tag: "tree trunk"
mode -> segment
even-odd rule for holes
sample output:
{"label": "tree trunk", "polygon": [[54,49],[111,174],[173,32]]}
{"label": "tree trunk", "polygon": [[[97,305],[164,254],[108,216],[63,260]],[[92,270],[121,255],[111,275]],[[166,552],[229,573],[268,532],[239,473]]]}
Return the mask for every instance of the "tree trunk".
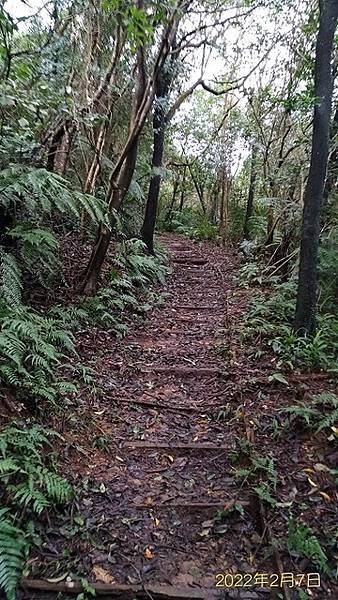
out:
{"label": "tree trunk", "polygon": [[[96,135],[95,140],[94,155],[87,171],[86,178],[83,189],[84,194],[93,194],[99,174],[101,170],[101,163],[106,140],[107,128],[107,122],[104,122],[100,127]],[[85,210],[82,210],[80,227],[81,237],[84,238],[87,218],[87,214]]]}
{"label": "tree trunk", "polygon": [[66,170],[67,166],[72,143],[76,128],[75,124],[71,120],[67,120],[57,128],[53,134],[47,156],[47,170],[51,171],[63,176]]}
{"label": "tree trunk", "polygon": [[112,216],[111,221],[111,230],[104,226],[100,226],[95,245],[94,244],[89,262],[83,278],[81,289],[86,295],[90,295],[95,292],[101,271],[108,249],[115,223],[114,215],[118,211],[129,188],[130,184],[135,168],[138,146],[138,138],[134,145],[130,150],[128,155],[125,160],[118,180],[115,188],[110,188],[111,196],[109,200],[110,212]]}
{"label": "tree trunk", "polygon": [[[132,111],[129,126],[128,137],[111,173],[106,197],[108,213],[113,221],[115,214],[119,209],[128,190],[135,168],[139,139],[154,99],[156,82],[166,60],[175,37],[178,25],[178,19],[172,18],[164,32],[158,55],[155,61],[154,71],[152,77],[148,77],[146,72],[145,47],[142,42],[137,51],[137,78]],[[89,263],[85,272],[81,288],[86,293],[91,293],[96,287],[112,234],[111,230],[101,227],[98,234],[96,243],[93,248]],[[137,0],[136,5],[138,9],[143,9],[143,0]]]}
{"label": "tree trunk", "polygon": [[210,198],[210,220],[213,225],[216,225],[217,221],[218,198],[219,192],[219,183],[218,179],[216,179],[211,191]]}
{"label": "tree trunk", "polygon": [[182,212],[184,203],[185,192],[186,174],[186,166],[184,166],[183,172],[183,176],[182,180],[181,189],[180,201],[179,208],[179,212]]}
{"label": "tree trunk", "polygon": [[204,216],[206,213],[206,209],[204,199],[203,187],[201,186],[196,178],[190,163],[188,163],[188,168],[195,188],[199,199],[201,204],[202,209]]}
{"label": "tree trunk", "polygon": [[249,187],[246,211],[243,230],[243,238],[248,241],[249,237],[249,221],[252,215],[253,211],[253,204],[254,200],[255,188],[257,173],[256,163],[257,149],[254,144],[252,148],[251,161],[251,166]]}
{"label": "tree trunk", "polygon": [[320,21],[316,47],[314,93],[316,100],[314,114],[310,168],[304,198],[304,204],[301,241],[297,300],[294,327],[300,334],[314,334],[316,326],[317,274],[318,251],[320,230],[320,219],[328,157],[330,120],[333,85],[331,62],[334,35],[336,27],[338,12],[338,5],[337,0],[320,0]]}
{"label": "tree trunk", "polygon": [[165,222],[167,223],[169,222],[171,218],[171,214],[174,208],[174,207],[176,200],[176,196],[179,184],[179,176],[176,176],[173,186],[173,191],[170,205],[165,218]]}
{"label": "tree trunk", "polygon": [[220,219],[219,232],[221,244],[223,247],[225,246],[228,232],[228,207],[230,187],[230,180],[229,180],[225,169],[223,169],[222,174],[221,190],[220,213]]}
{"label": "tree trunk", "polygon": [[158,170],[162,167],[166,121],[166,117],[164,109],[161,103],[168,93],[170,85],[169,77],[164,75],[163,70],[159,75],[156,85],[156,96],[157,100],[154,111],[153,124],[153,144],[152,167],[152,173],[149,187],[144,219],[141,231],[141,237],[147,248],[150,254],[154,254],[154,234],[156,219],[161,179],[161,175]]}
{"label": "tree trunk", "polygon": [[[138,75],[131,118],[130,122],[128,144],[124,153],[119,159],[117,165],[111,174],[106,198],[108,210],[111,220],[111,225],[113,228],[116,211],[118,212],[130,185],[135,168],[138,148],[138,143],[141,129],[145,121],[146,115],[145,115],[141,124],[138,119],[138,112],[144,99],[146,92],[146,81],[144,57],[144,51],[141,46],[138,51]],[[86,294],[91,294],[95,291],[101,271],[108,249],[112,234],[112,230],[102,225],[99,229],[96,241],[93,247],[90,259],[84,274],[81,289]]]}
{"label": "tree trunk", "polygon": [[328,161],[327,172],[327,177],[324,189],[323,198],[323,204],[322,208],[323,214],[323,222],[325,219],[326,214],[328,211],[328,206],[329,198],[334,189],[337,184],[338,174],[338,146],[336,138],[338,131],[338,106],[335,111],[334,117],[331,128],[331,133],[330,137],[334,145]]}

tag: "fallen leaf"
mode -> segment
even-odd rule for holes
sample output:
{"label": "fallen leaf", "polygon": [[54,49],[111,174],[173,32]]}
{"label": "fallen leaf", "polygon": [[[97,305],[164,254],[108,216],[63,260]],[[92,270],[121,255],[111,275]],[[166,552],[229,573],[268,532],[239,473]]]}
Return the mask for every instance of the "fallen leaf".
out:
{"label": "fallen leaf", "polygon": [[104,583],[115,583],[114,577],[107,571],[102,567],[99,565],[94,565],[92,569],[92,571],[97,581],[100,581]]}
{"label": "fallen leaf", "polygon": [[322,492],[319,492],[322,496],[327,502],[331,502],[332,500],[330,496],[326,493],[321,491]]}
{"label": "fallen leaf", "polygon": [[151,549],[147,547],[144,552],[144,554],[145,558],[150,559],[154,558],[154,554],[152,550]]}
{"label": "fallen leaf", "polygon": [[329,472],[331,470],[327,466],[321,463],[316,463],[314,466],[315,470],[319,472],[323,472],[325,471]]}

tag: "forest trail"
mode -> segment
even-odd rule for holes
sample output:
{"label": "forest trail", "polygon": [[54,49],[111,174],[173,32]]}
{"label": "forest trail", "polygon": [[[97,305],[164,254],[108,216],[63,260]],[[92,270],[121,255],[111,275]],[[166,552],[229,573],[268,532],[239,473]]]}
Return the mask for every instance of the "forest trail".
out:
{"label": "forest trail", "polygon": [[[86,474],[91,473],[97,482],[97,494],[88,493],[80,512],[89,516],[98,537],[100,550],[84,559],[94,563],[93,572],[100,577],[102,567],[111,575],[113,583],[150,585],[157,584],[177,586],[193,597],[224,597],[222,590],[215,590],[216,573],[243,573],[254,568],[255,558],[250,566],[244,559],[250,551],[249,536],[258,536],[260,524],[250,499],[235,481],[234,472],[229,461],[229,454],[236,449],[238,438],[246,433],[244,421],[235,417],[230,404],[234,400],[233,410],[239,410],[234,389],[240,385],[237,369],[231,370],[229,363],[216,349],[224,341],[229,295],[233,287],[234,257],[212,244],[198,244],[182,236],[168,234],[160,237],[169,252],[172,271],[164,287],[165,304],[153,310],[143,324],[111,349],[108,337],[104,343],[105,349],[95,357],[92,367],[100,369],[104,394],[94,407],[103,436],[111,435],[112,443],[105,452],[92,453]],[[257,598],[262,597],[250,587],[247,592],[237,589],[229,590],[226,597]],[[246,508],[245,519],[231,506],[235,502]],[[235,303],[230,307],[235,314],[240,310]],[[199,592],[198,587],[209,590],[206,596]]]}
{"label": "forest trail", "polygon": [[[296,496],[312,526],[325,521],[328,527],[334,526],[334,511],[321,501],[321,488],[333,496],[333,481],[314,469],[319,456],[327,463],[334,461],[313,437],[299,439],[291,433],[286,439],[278,420],[280,407],[293,404],[296,398],[323,390],[323,373],[288,373],[289,386],[269,376],[276,370],[274,354],[256,354],[256,347],[242,342],[239,334],[252,291],[238,286],[234,277],[238,269],[238,255],[209,242],[198,243],[176,234],[162,234],[159,239],[169,252],[171,273],[159,291],[163,299],[144,318],[132,325],[128,336],[118,341],[108,329],[91,329],[79,335],[78,350],[82,361],[96,372],[95,385],[85,385],[76,399],[76,408],[67,412],[62,424],[51,423],[60,431],[65,449],[60,453],[61,471],[77,485],[78,494],[66,514],[57,516],[38,555],[34,558],[31,579],[42,578],[44,582],[31,582],[23,600],[41,599],[32,589],[68,591],[67,583],[54,579],[56,570],[64,578],[69,574],[76,579],[83,575],[97,586],[114,586],[112,597],[165,599],[172,598],[238,598],[243,600],[281,597],[281,586],[269,589],[270,579],[279,581],[283,572],[299,572],[300,568],[287,551],[288,519],[283,512]],[[308,468],[317,483],[310,504],[306,505],[309,492]],[[284,587],[284,597],[289,600],[298,598],[298,592]],[[284,549],[280,552],[273,543],[276,538]],[[313,599],[327,597],[321,589]],[[261,503],[259,492],[265,494],[266,502]],[[274,510],[277,501],[282,511]]]}

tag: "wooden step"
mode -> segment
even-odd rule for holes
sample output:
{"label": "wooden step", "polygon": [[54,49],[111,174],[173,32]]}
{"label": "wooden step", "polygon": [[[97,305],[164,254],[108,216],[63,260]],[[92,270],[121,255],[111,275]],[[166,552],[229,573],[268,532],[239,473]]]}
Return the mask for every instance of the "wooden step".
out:
{"label": "wooden step", "polygon": [[216,444],[209,442],[182,443],[160,442],[155,440],[153,441],[127,441],[122,444],[122,448],[131,450],[142,449],[159,449],[178,450],[199,451],[204,450],[217,451],[221,450],[226,451],[231,451],[229,445]]}
{"label": "wooden step", "polygon": [[157,366],[152,366],[146,367],[142,367],[138,370],[142,373],[162,373],[170,375],[189,376],[201,377],[206,376],[223,376],[227,375],[227,372],[217,368],[209,367],[186,367],[164,366]]}

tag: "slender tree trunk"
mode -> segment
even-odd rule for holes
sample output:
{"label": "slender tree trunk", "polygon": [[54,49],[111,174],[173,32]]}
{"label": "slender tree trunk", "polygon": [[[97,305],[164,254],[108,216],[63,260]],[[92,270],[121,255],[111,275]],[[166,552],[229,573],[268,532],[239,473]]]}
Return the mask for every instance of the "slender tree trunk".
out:
{"label": "slender tree trunk", "polygon": [[[129,188],[135,168],[140,133],[145,121],[148,110],[142,117],[141,122],[138,114],[140,108],[144,101],[146,93],[146,77],[145,70],[144,51],[143,47],[139,47],[138,52],[138,74],[133,106],[133,110],[130,122],[128,141],[125,145],[124,152],[119,158],[117,164],[110,177],[106,200],[109,214],[111,218],[111,226],[114,227],[115,215],[119,210],[125,196]],[[91,294],[95,291],[103,264],[107,253],[112,234],[112,230],[102,225],[99,229],[96,241],[93,247],[89,262],[84,273],[81,289],[85,294]]]}
{"label": "slender tree trunk", "polygon": [[161,175],[159,171],[162,165],[164,148],[164,144],[166,121],[166,117],[163,105],[160,104],[166,97],[169,91],[170,83],[169,77],[163,71],[159,75],[156,85],[156,96],[157,100],[154,111],[153,124],[153,144],[152,167],[152,173],[149,187],[147,200],[143,224],[141,230],[141,237],[147,248],[150,254],[154,254],[154,234],[156,219],[161,179]]}
{"label": "slender tree trunk", "polygon": [[[127,139],[111,173],[106,197],[108,213],[113,221],[115,213],[119,210],[127,192],[134,172],[140,136],[153,103],[155,92],[155,85],[172,46],[176,33],[179,20],[173,16],[164,32],[156,60],[152,77],[148,77],[146,73],[145,48],[142,42],[137,51],[137,79],[132,112]],[[109,245],[112,234],[111,230],[101,227],[98,234],[96,243],[93,248],[89,263],[85,271],[81,289],[86,293],[90,294],[96,289],[101,270]],[[143,9],[143,0],[137,0],[136,5],[138,9]]]}
{"label": "slender tree trunk", "polygon": [[253,204],[254,200],[257,171],[256,159],[257,157],[257,149],[254,144],[252,148],[251,161],[250,179],[249,186],[247,204],[245,217],[243,231],[243,238],[247,240],[249,239],[249,221],[252,215],[253,211]]}
{"label": "slender tree trunk", "polygon": [[118,211],[129,188],[130,184],[135,168],[138,146],[138,139],[130,150],[124,162],[119,178],[116,183],[116,187],[112,191],[112,196],[110,200],[111,230],[104,226],[100,227],[95,244],[94,244],[88,266],[85,272],[81,289],[85,294],[89,295],[95,292],[100,274],[108,249],[115,223],[114,216]]}
{"label": "slender tree trunk", "polygon": [[213,225],[216,225],[217,219],[218,198],[219,190],[219,182],[217,178],[216,180],[211,191],[210,198],[210,220]]}
{"label": "slender tree trunk", "polygon": [[47,156],[47,170],[54,172],[60,175],[64,175],[67,167],[70,152],[72,143],[76,130],[76,126],[69,120],[59,126],[52,135],[52,139]]}
{"label": "slender tree trunk", "polygon": [[[103,152],[106,140],[107,126],[106,122],[102,124],[97,133],[95,141],[94,155],[91,164],[87,170],[86,179],[84,184],[83,191],[86,194],[93,194],[96,184],[99,175],[101,170],[101,164]],[[87,213],[83,210],[81,214],[81,222],[80,229],[82,238],[84,237],[87,217]]]}
{"label": "slender tree trunk", "polygon": [[196,178],[192,168],[190,164],[188,162],[188,168],[195,188],[199,199],[200,201],[203,213],[206,214],[206,209],[204,200],[203,187],[201,187],[197,179]]}
{"label": "slender tree trunk", "polygon": [[228,232],[228,204],[230,188],[230,182],[227,175],[225,168],[222,172],[221,192],[220,211],[220,218],[219,233],[222,246],[225,246]]}
{"label": "slender tree trunk", "polygon": [[182,212],[184,203],[185,193],[186,174],[186,166],[184,166],[183,172],[183,176],[181,186],[181,191],[179,208],[179,212]]}
{"label": "slender tree trunk", "polygon": [[176,200],[176,196],[179,184],[179,177],[177,176],[174,181],[173,188],[172,198],[171,201],[165,220],[167,222],[169,222],[171,217],[171,214],[173,210]]}
{"label": "slender tree trunk", "polygon": [[314,114],[310,168],[305,192],[301,242],[297,300],[294,326],[295,330],[303,334],[314,334],[316,326],[317,275],[318,252],[320,229],[320,219],[327,165],[328,157],[330,120],[333,86],[333,80],[331,66],[332,49],[338,14],[338,0],[320,0],[320,21],[316,47],[314,93],[316,100]]}

